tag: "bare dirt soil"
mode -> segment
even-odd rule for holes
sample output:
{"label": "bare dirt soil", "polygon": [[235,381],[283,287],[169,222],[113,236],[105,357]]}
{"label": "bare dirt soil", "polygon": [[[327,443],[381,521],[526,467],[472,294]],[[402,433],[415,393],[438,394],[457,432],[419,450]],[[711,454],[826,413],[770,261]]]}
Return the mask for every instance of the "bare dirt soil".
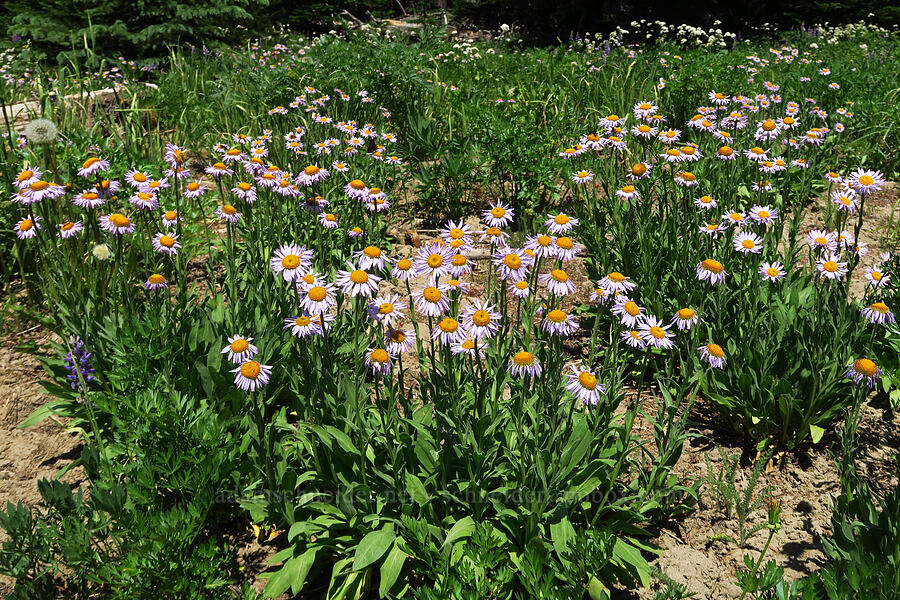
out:
{"label": "bare dirt soil", "polygon": [[[80,456],[80,439],[77,433],[67,432],[64,423],[54,418],[50,418],[33,427],[23,429],[17,428],[32,412],[50,400],[50,396],[44,394],[38,383],[45,376],[36,356],[16,351],[15,346],[24,343],[44,344],[52,338],[50,333],[17,319],[9,318],[0,330],[0,352],[5,357],[0,366],[0,507],[6,508],[6,502],[36,504],[40,499],[36,481],[44,478],[51,479],[66,465]],[[73,486],[78,486],[84,479],[83,470],[76,468],[67,472],[63,480]],[[0,597],[5,597],[11,589],[11,582],[0,575]],[[0,542],[4,538],[0,532]]]}

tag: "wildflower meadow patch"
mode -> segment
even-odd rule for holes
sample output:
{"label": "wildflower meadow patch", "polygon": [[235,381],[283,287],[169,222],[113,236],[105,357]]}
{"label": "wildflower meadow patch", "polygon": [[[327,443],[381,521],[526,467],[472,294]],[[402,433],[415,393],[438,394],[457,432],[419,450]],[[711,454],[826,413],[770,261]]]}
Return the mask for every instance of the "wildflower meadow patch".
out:
{"label": "wildflower meadow patch", "polygon": [[[426,26],[411,39],[378,30],[310,39],[292,36],[203,54],[174,51],[167,61],[144,71],[121,60],[122,103],[79,112],[42,95],[41,112],[19,131],[7,120],[2,145],[4,198],[0,247],[12,309],[57,334],[41,354],[52,399],[21,424],[29,427],[52,415],[81,436],[89,493],[42,481],[42,507],[6,506],[0,572],[16,580],[12,597],[116,597],[531,598],[603,598],[668,579],[651,564],[663,551],[650,532],[695,510],[710,487],[681,468],[699,403],[758,460],[743,504],[726,466],[714,489],[723,503],[739,500],[741,549],[756,531],[768,531],[768,542],[747,554],[731,583],[745,598],[794,597],[896,584],[897,551],[864,553],[850,528],[835,529],[827,567],[792,586],[765,556],[781,527],[779,498],[750,493],[766,465],[834,443],[844,450],[839,521],[880,520],[884,538],[865,530],[874,549],[896,530],[896,490],[874,499],[845,458],[856,452],[853,424],[872,389],[891,394],[898,379],[896,153],[885,148],[884,101],[869,90],[880,68],[896,74],[896,34],[872,27],[818,50],[797,31],[772,44],[756,41],[694,47],[585,41],[546,49],[521,47],[506,31],[488,41],[458,41]],[[278,540],[256,591],[233,565],[238,553],[224,532],[249,526]],[[45,87],[49,71],[5,76],[3,109]],[[843,564],[855,560],[865,571],[849,583],[839,578]],[[747,529],[742,514],[763,508],[764,520]],[[673,581],[656,597],[679,598]]]}

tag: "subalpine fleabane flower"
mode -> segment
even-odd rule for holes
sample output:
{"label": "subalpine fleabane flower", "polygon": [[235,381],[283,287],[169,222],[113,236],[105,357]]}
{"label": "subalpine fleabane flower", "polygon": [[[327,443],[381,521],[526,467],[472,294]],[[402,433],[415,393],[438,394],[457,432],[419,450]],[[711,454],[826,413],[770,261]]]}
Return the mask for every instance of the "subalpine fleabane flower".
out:
{"label": "subalpine fleabane flower", "polygon": [[270,260],[270,266],[276,275],[281,275],[286,282],[290,282],[298,280],[304,273],[308,271],[311,265],[313,255],[312,251],[302,246],[294,244],[285,244],[275,251],[274,255]]}
{"label": "subalpine fleabane flower", "polygon": [[699,351],[703,360],[712,367],[716,369],[722,369],[727,363],[724,351],[720,345],[714,343],[710,343],[699,347]]}
{"label": "subalpine fleabane flower", "polygon": [[541,365],[534,354],[525,350],[521,350],[513,355],[507,368],[512,377],[520,379],[526,377],[538,377],[542,372]]}
{"label": "subalpine fleabane flower", "polygon": [[847,365],[847,369],[846,377],[853,380],[857,385],[861,385],[864,381],[870,389],[874,388],[883,371],[871,359],[865,358],[859,358],[852,363]]}
{"label": "subalpine fleabane flower", "polygon": [[261,388],[268,383],[272,372],[272,367],[268,365],[264,365],[254,360],[248,360],[235,369],[229,371],[235,374],[234,384],[240,389],[245,391],[252,392]]}
{"label": "subalpine fleabane flower", "polygon": [[565,388],[578,400],[587,406],[596,406],[600,401],[600,396],[606,394],[606,389],[603,385],[599,383],[596,373],[584,368],[573,366],[571,372],[566,374],[568,381]]}
{"label": "subalpine fleabane flower", "polygon": [[390,373],[392,365],[393,356],[385,349],[379,348],[369,348],[366,353],[365,360],[366,366],[370,368],[375,377],[384,376]]}
{"label": "subalpine fleabane flower", "polygon": [[258,353],[258,348],[250,343],[254,339],[251,337],[246,337],[239,335],[227,337],[228,345],[221,350],[221,354],[227,354],[229,360],[235,364],[240,364],[253,358]]}

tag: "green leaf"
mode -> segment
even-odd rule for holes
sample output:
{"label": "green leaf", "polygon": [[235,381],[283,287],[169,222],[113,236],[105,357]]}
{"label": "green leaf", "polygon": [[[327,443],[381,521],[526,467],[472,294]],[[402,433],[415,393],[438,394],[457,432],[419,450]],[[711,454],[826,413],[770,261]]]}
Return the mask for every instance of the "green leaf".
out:
{"label": "green leaf", "polygon": [[420,506],[423,506],[429,502],[429,496],[427,490],[419,478],[411,473],[407,472],[406,477],[406,483],[407,491],[414,502]]}
{"label": "green leaf", "polygon": [[400,574],[407,558],[407,555],[395,542],[380,568],[379,597],[384,598],[393,586]]}
{"label": "green leaf", "polygon": [[64,400],[56,400],[45,404],[34,411],[23,421],[18,426],[18,428],[23,429],[30,427],[39,423],[53,414],[55,414],[57,409],[62,406],[69,404],[69,402]]}
{"label": "green leaf", "polygon": [[272,598],[281,596],[289,587],[294,595],[298,594],[304,585],[307,576],[315,560],[315,556],[318,548],[311,548],[299,556],[288,559],[279,570],[271,576],[263,592],[264,597]]}
{"label": "green leaf", "polygon": [[592,576],[589,582],[588,590],[591,600],[609,600],[609,595],[608,590],[597,578]]}
{"label": "green leaf", "polygon": [[396,538],[392,524],[389,524],[381,529],[368,533],[360,542],[356,549],[353,562],[353,571],[360,571],[382,558]]}
{"label": "green leaf", "polygon": [[649,584],[649,565],[637,549],[622,539],[618,537],[613,548],[613,554],[620,563],[628,572],[631,576],[640,581],[642,587],[647,587]]}
{"label": "green leaf", "polygon": [[564,560],[563,555],[567,549],[570,542],[576,535],[575,529],[567,517],[563,517],[559,522],[550,524],[549,526],[551,539],[555,551],[560,560]]}
{"label": "green leaf", "polygon": [[824,428],[811,424],[809,425],[810,435],[813,443],[816,444],[821,440],[825,432]]}
{"label": "green leaf", "polygon": [[467,516],[457,521],[451,528],[442,546],[443,549],[449,546],[458,539],[471,536],[475,529],[475,523],[471,516]]}

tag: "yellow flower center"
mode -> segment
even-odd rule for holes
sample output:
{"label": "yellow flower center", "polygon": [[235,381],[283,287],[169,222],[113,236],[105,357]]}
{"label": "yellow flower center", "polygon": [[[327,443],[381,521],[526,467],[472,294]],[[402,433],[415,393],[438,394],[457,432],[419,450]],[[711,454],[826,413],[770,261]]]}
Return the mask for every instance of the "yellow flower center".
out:
{"label": "yellow flower center", "polygon": [[683,180],[688,181],[692,181],[690,182],[696,181],[696,177],[693,173],[689,172],[682,172],[681,177]]}
{"label": "yellow flower center", "polygon": [[718,153],[719,155],[726,156],[730,156],[732,155],[734,151],[731,147],[726,145],[719,148]]}
{"label": "yellow flower center", "polygon": [[423,298],[427,301],[433,303],[440,301],[442,294],[438,288],[434,287],[426,287],[423,292]]}
{"label": "yellow flower center", "polygon": [[160,284],[166,282],[165,277],[160,274],[153,273],[148,278],[148,282],[152,284]]}
{"label": "yellow flower center", "polygon": [[734,212],[729,215],[730,219],[736,222],[739,222],[743,220],[743,215],[739,213],[735,212]]}
{"label": "yellow flower center", "polygon": [[637,304],[633,301],[628,300],[623,306],[623,310],[631,316],[636,316],[640,314],[640,310]]}
{"label": "yellow flower center", "polygon": [[638,131],[642,133],[646,133],[650,131],[651,131],[651,127],[645,124],[642,124],[638,126]]}
{"label": "yellow flower center", "polygon": [[506,212],[505,208],[499,207],[493,207],[490,212],[493,217],[497,219],[499,219],[505,216]]}
{"label": "yellow flower center", "polygon": [[520,257],[516,254],[510,253],[505,256],[503,260],[507,267],[513,270],[517,270],[522,267],[522,262]]}
{"label": "yellow flower center", "polygon": [[573,248],[573,241],[568,237],[559,237],[557,240],[557,246],[563,249],[569,249]]}
{"label": "yellow flower center", "polygon": [[496,237],[501,236],[502,233],[500,229],[496,227],[489,227],[485,232],[485,234],[492,237]]}
{"label": "yellow flower center", "polygon": [[386,302],[379,305],[379,313],[383,315],[389,314],[394,312],[394,308],[393,304]]}
{"label": "yellow flower center", "polygon": [[583,388],[589,390],[594,390],[597,385],[597,378],[590,372],[585,371],[579,374],[578,379],[579,385]]}
{"label": "yellow flower center", "polygon": [[649,332],[654,338],[659,339],[663,339],[665,336],[665,332],[662,328],[657,326],[649,327]]}
{"label": "yellow flower center", "polygon": [[427,259],[427,263],[430,268],[436,269],[443,265],[444,261],[443,256],[439,254],[435,253],[430,255]]}
{"label": "yellow flower center", "polygon": [[691,146],[686,146],[681,148],[681,152],[684,154],[689,155],[694,155],[695,153],[695,148]]}
{"label": "yellow flower center", "polygon": [[317,174],[320,170],[320,168],[314,165],[309,165],[311,166],[307,166],[304,170],[304,173],[309,176],[313,176]]}
{"label": "yellow flower center", "polygon": [[406,336],[402,331],[398,330],[391,330],[389,336],[390,340],[395,343],[400,343],[405,340]]}
{"label": "yellow flower center", "polygon": [[67,231],[71,230],[74,226],[74,222],[69,221],[64,223],[60,226],[60,227],[62,231]]}
{"label": "yellow flower center", "polygon": [[881,281],[882,277],[882,273],[877,271],[872,271],[871,274],[871,278],[875,281]]}
{"label": "yellow flower center", "polygon": [[360,284],[367,283],[369,278],[368,274],[362,270],[354,270],[350,275],[350,280],[356,284]]}
{"label": "yellow flower center", "polygon": [[676,148],[671,148],[666,151],[667,156],[668,155],[674,157],[680,156],[681,152]]}
{"label": "yellow flower center", "polygon": [[778,270],[772,267],[768,267],[770,268],[766,269],[766,273],[771,277],[777,277],[780,273]]}
{"label": "yellow flower center", "polygon": [[684,320],[688,320],[693,319],[695,315],[695,311],[689,308],[683,308],[678,311],[678,315],[680,319]]}
{"label": "yellow flower center", "polygon": [[515,283],[515,287],[519,290],[524,290],[528,288],[528,286],[527,282],[523,280],[524,281],[519,281]]}
{"label": "yellow flower center", "polygon": [[532,365],[535,361],[535,357],[532,353],[525,351],[520,351],[513,356],[513,362],[518,366],[528,366]]}
{"label": "yellow flower center", "polygon": [[586,171],[579,171],[576,176],[579,178],[585,178],[589,176],[589,173]]}
{"label": "yellow flower center", "polygon": [[839,267],[836,261],[828,260],[823,265],[823,269],[828,272],[833,273],[837,271]]}
{"label": "yellow flower center", "polygon": [[362,180],[356,179],[357,180],[352,180],[349,184],[351,188],[357,190],[361,190],[365,188],[365,184]]}
{"label": "yellow flower center", "polygon": [[220,162],[216,162],[213,166],[214,169],[219,170],[223,170],[227,169],[227,167],[224,163]]}
{"label": "yellow flower center", "polygon": [[746,239],[741,242],[744,249],[751,249],[755,248],[755,244],[753,240],[749,239]]}
{"label": "yellow flower center", "polygon": [[853,367],[856,372],[868,377],[874,377],[877,373],[878,369],[875,363],[869,359],[861,358],[854,361]]}
{"label": "yellow flower center", "polygon": [[554,269],[550,274],[553,279],[560,282],[566,282],[570,279],[567,274],[564,270],[558,269]]}
{"label": "yellow flower center", "polygon": [[245,339],[241,338],[232,342],[230,346],[232,352],[237,353],[241,353],[245,351],[249,348],[249,343]]}
{"label": "yellow flower center", "polygon": [[491,316],[487,311],[483,310],[479,310],[472,314],[472,320],[475,325],[482,327],[487,325],[491,320]]}
{"label": "yellow flower center", "polygon": [[83,168],[86,169],[90,167],[96,163],[99,162],[99,158],[95,157],[91,157],[86,160],[85,160],[83,164]]}
{"label": "yellow flower center", "polygon": [[455,266],[460,267],[466,264],[467,260],[466,257],[460,254],[458,254],[453,257],[452,261],[452,265]]}
{"label": "yellow flower center", "polygon": [[114,213],[109,216],[109,220],[115,227],[120,228],[127,227],[130,225],[130,221],[127,217],[122,214],[118,213]]}
{"label": "yellow flower center", "polygon": [[718,261],[714,259],[705,259],[701,264],[702,268],[710,272],[717,274],[723,272],[724,268],[722,264]]}
{"label": "yellow flower center", "polygon": [[453,333],[457,331],[459,327],[458,322],[452,318],[446,317],[440,321],[439,326],[440,330],[445,333]]}
{"label": "yellow flower center", "polygon": [[308,316],[303,315],[295,318],[295,325],[301,327],[305,327],[310,325],[312,321]]}
{"label": "yellow flower center", "polygon": [[563,214],[559,214],[554,217],[554,222],[559,225],[564,225],[569,223],[570,219],[567,215]]}
{"label": "yellow flower center", "polygon": [[869,186],[874,184],[874,178],[868,175],[863,175],[858,178],[859,183],[865,186]]}
{"label": "yellow flower center", "polygon": [[622,188],[621,187],[621,191],[627,194],[631,194],[635,192],[635,187],[630,185],[627,185]]}
{"label": "yellow flower center", "polygon": [[19,227],[20,231],[26,231],[30,230],[33,226],[33,221],[34,220],[30,219],[25,218],[27,219],[23,219]]}
{"label": "yellow flower center", "polygon": [[200,188],[200,184],[196,182],[192,182],[188,184],[187,189],[190,191],[196,191]]}
{"label": "yellow flower center", "polygon": [[886,314],[890,312],[889,307],[883,302],[875,302],[870,307],[871,309],[880,313]]}
{"label": "yellow flower center", "polygon": [[319,286],[315,286],[309,289],[307,294],[310,299],[315,302],[320,302],[327,297],[327,291],[325,287]]}
{"label": "yellow flower center", "polygon": [[370,258],[377,258],[381,256],[382,252],[378,247],[372,246],[371,245],[364,248],[363,253]]}
{"label": "yellow flower center", "polygon": [[777,124],[773,121],[769,119],[766,119],[762,124],[762,129],[765,131],[773,131],[777,126]]}
{"label": "yellow flower center", "polygon": [[42,191],[48,188],[50,184],[46,181],[40,180],[31,184],[30,189],[33,191]]}
{"label": "yellow flower center", "polygon": [[173,247],[175,243],[175,239],[171,236],[165,235],[160,238],[159,243],[163,246],[169,248]]}
{"label": "yellow flower center", "polygon": [[720,345],[713,343],[709,343],[706,348],[708,353],[716,358],[724,358],[724,352]]}
{"label": "yellow flower center", "polygon": [[645,174],[647,170],[647,166],[642,163],[636,163],[631,168],[631,173],[635,176],[639,177]]}
{"label": "yellow flower center", "polygon": [[765,210],[760,210],[757,214],[758,218],[762,219],[766,219],[770,217],[770,212]]}
{"label": "yellow flower center", "polygon": [[19,183],[23,182],[33,177],[34,176],[34,172],[30,170],[24,170],[19,174],[17,179]]}
{"label": "yellow flower center", "polygon": [[547,319],[555,323],[559,323],[567,321],[567,314],[559,309],[554,309],[547,314]]}
{"label": "yellow flower center", "polygon": [[751,149],[751,153],[758,155],[762,155],[766,153],[765,152],[762,148],[758,147],[755,147]]}
{"label": "yellow flower center", "polygon": [[248,361],[241,366],[240,373],[246,378],[251,379],[255,379],[259,376],[261,371],[259,363],[255,361]]}
{"label": "yellow flower center", "polygon": [[412,262],[408,259],[402,259],[397,262],[397,268],[401,270],[401,271],[405,271],[409,270],[412,266]]}
{"label": "yellow flower center", "polygon": [[223,205],[222,208],[222,212],[225,214],[229,215],[233,215],[237,212],[234,206],[230,205]]}
{"label": "yellow flower center", "polygon": [[290,254],[286,256],[281,260],[282,267],[289,270],[296,269],[300,264],[300,258],[296,255]]}
{"label": "yellow flower center", "polygon": [[386,363],[389,359],[389,354],[383,349],[376,349],[370,353],[370,359],[375,362],[382,364]]}
{"label": "yellow flower center", "polygon": [[449,237],[454,240],[458,240],[464,238],[465,235],[462,229],[458,228],[454,228],[449,231]]}

